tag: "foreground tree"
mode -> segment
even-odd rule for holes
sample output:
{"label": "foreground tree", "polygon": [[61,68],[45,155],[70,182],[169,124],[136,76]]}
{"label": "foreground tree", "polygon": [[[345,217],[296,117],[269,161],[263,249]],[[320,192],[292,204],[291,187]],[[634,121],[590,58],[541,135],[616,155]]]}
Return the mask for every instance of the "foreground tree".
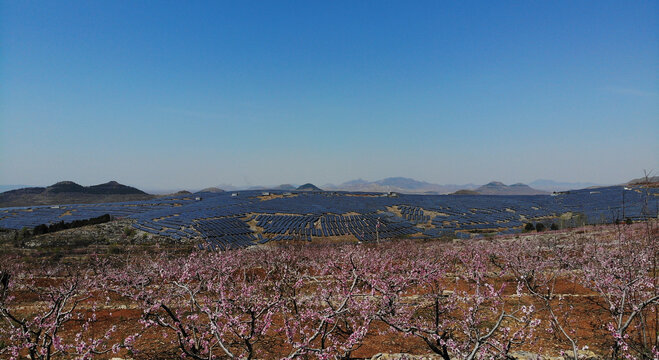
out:
{"label": "foreground tree", "polygon": [[375,251],[351,246],[343,249],[334,249],[327,247],[313,256],[308,256],[305,264],[308,271],[296,282],[297,296],[287,298],[285,304],[283,329],[287,340],[294,348],[287,358],[303,357],[310,354],[322,359],[335,358],[350,358],[353,351],[360,347],[369,329],[374,317],[374,302],[371,289],[365,280],[370,274],[373,262],[377,260]]}
{"label": "foreground tree", "polygon": [[572,241],[565,241],[559,244],[555,237],[542,239],[528,239],[513,241],[495,246],[498,252],[497,258],[501,261],[497,264],[501,269],[508,269],[524,289],[518,288],[517,292],[521,294],[524,290],[533,298],[540,302],[541,308],[549,320],[546,330],[549,333],[557,333],[557,339],[562,338],[570,344],[572,359],[578,359],[578,345],[570,299],[556,292],[557,281],[571,281],[574,277],[575,262],[575,254],[579,253],[579,247],[575,247]]}
{"label": "foreground tree", "polygon": [[[105,300],[98,291],[101,287],[99,283],[99,266],[82,266],[84,270],[77,266],[50,265],[45,263],[26,265],[5,258],[2,263],[9,266],[0,271],[0,320],[5,326],[0,327],[0,334],[5,341],[4,348],[0,349],[0,354],[8,355],[10,359],[17,359],[24,355],[33,360],[45,360],[55,358],[68,358],[89,359],[96,355],[107,353],[130,345],[132,338],[127,341],[114,339],[115,325],[103,330],[97,328],[96,306]],[[33,306],[20,306],[26,298]]]}
{"label": "foreground tree", "polygon": [[[432,351],[446,359],[507,358],[512,348],[532,338],[534,329],[540,321],[533,318],[534,307],[518,303],[504,303],[505,284],[500,281],[501,274],[495,274],[490,272],[490,251],[486,245],[469,243],[453,248],[446,247],[441,256],[430,261],[419,258],[412,268],[425,270],[413,272],[400,266],[395,274],[374,281],[374,287],[382,296],[377,318],[390,325],[393,330],[422,339]],[[409,293],[419,293],[417,301],[409,302]]]}
{"label": "foreground tree", "polygon": [[172,260],[163,254],[151,261],[144,263],[142,258],[129,260],[125,267],[115,273],[112,283],[115,291],[138,302],[143,310],[143,324],[145,328],[157,327],[174,334],[172,342],[178,346],[184,356],[196,359],[210,359],[222,357],[251,359],[257,355],[256,345],[265,338],[271,326],[273,315],[278,311],[281,301],[277,277],[270,262],[258,262],[259,257],[247,252],[225,252],[221,253],[198,253]]}
{"label": "foreground tree", "polygon": [[[647,321],[651,311],[656,319],[656,307],[659,301],[659,292],[657,286],[657,265],[659,257],[659,242],[656,229],[649,228],[644,231],[637,229],[625,229],[614,236],[604,237],[585,243],[578,266],[582,271],[581,284],[595,292],[604,303],[603,308],[610,317],[602,320],[613,341],[612,358],[642,358],[649,359],[656,358],[656,323],[653,332]],[[629,333],[631,327],[640,335],[639,341],[634,341]]]}

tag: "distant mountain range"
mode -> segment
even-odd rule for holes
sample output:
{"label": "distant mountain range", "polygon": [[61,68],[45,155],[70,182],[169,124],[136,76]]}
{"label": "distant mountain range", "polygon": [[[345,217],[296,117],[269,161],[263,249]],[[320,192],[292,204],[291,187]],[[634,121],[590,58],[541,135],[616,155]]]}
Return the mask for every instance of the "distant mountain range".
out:
{"label": "distant mountain range", "polygon": [[145,200],[156,197],[140,190],[132,187],[120,184],[115,181],[86,187],[71,181],[63,181],[47,187],[30,187],[12,190],[0,193],[0,207],[27,206],[84,203],[120,202],[124,201]]}
{"label": "distant mountain range", "polygon": [[604,186],[606,185],[587,182],[559,182],[551,180],[539,179],[527,184],[536,189],[550,192],[571,190],[580,189],[599,186]]}
{"label": "distant mountain range", "polygon": [[631,180],[627,184],[631,185],[640,184],[659,183],[659,176],[648,176],[647,178],[643,177]]}
{"label": "distant mountain range", "polygon": [[510,185],[506,185],[500,182],[491,182],[487,184],[482,186],[481,186],[474,191],[481,195],[537,195],[548,194],[548,192],[543,191],[532,188],[526,184],[518,183]]}
{"label": "distant mountain range", "polygon": [[494,182],[481,186],[470,183],[468,184],[454,184],[440,185],[403,177],[392,177],[374,181],[368,181],[361,179],[348,181],[339,185],[327,184],[322,187],[327,190],[357,191],[372,192],[394,192],[416,194],[448,194],[463,190],[461,193],[500,195],[522,195],[545,194],[555,191],[560,191],[598,186],[600,184],[590,183],[578,183],[558,182],[550,180],[537,180],[527,185],[519,183],[507,186],[499,182]]}
{"label": "distant mountain range", "polygon": [[[440,185],[403,177],[390,177],[375,181],[369,181],[362,179],[351,180],[338,185],[328,184],[321,186],[326,191],[392,192],[412,194],[467,194],[498,195],[526,195],[547,194],[554,191],[561,191],[600,186],[604,185],[585,182],[560,182],[542,179],[526,184],[519,183],[510,185],[506,185],[500,182],[492,182],[481,186],[469,183],[460,185],[456,184]],[[20,185],[0,185],[0,190],[10,189],[0,194],[0,207],[65,204],[74,203],[93,203],[126,201],[151,199],[157,197],[141,190],[112,181],[102,184],[90,186],[82,186],[71,181],[63,181],[47,187],[25,187],[17,189]],[[285,184],[273,186],[260,186],[238,187],[225,184],[215,187],[207,188],[201,191],[216,192],[246,190],[279,190],[288,191],[303,190],[320,191],[321,189],[312,184],[306,184],[299,186],[292,184]],[[645,179],[633,179],[630,184],[641,182]],[[657,182],[659,178],[655,176],[649,180]]]}
{"label": "distant mountain range", "polygon": [[225,190],[215,187],[211,187],[207,188],[200,190],[200,192],[220,193],[225,192]]}
{"label": "distant mountain range", "polygon": [[[450,194],[462,190],[476,191],[481,186],[472,183],[464,184],[436,184],[403,177],[391,177],[371,182],[360,178],[360,179],[351,180],[337,185],[333,184],[325,184],[320,187],[327,191],[385,192],[394,192],[412,194]],[[495,189],[491,186],[480,189],[483,193],[504,195],[509,194],[527,195],[532,194],[544,194],[559,191],[578,189],[604,185],[585,182],[559,182],[551,180],[539,179],[527,184],[527,188],[521,187],[525,184],[513,184],[506,188],[500,187]],[[294,184],[285,184],[274,186],[248,186],[240,187],[225,184],[217,186],[227,191],[250,190],[295,190],[298,186]]]}
{"label": "distant mountain range", "polygon": [[275,190],[296,190],[297,188],[296,186],[289,184],[283,184],[273,188]]}
{"label": "distant mountain range", "polygon": [[[471,183],[465,184],[435,184],[410,178],[400,177],[391,177],[375,181],[369,181],[362,179],[351,180],[338,185],[332,184],[325,184],[321,186],[322,189],[330,191],[350,191],[373,192],[394,192],[416,194],[450,194],[460,190],[466,190],[475,191],[480,185]],[[560,182],[552,180],[538,179],[526,185],[539,193],[543,192],[547,193],[601,186],[607,185],[588,182]],[[221,184],[214,187],[226,191],[255,190],[277,190],[292,191],[297,189],[298,185],[294,184],[268,185],[242,186],[235,186],[228,184]],[[515,192],[514,189],[517,189],[524,193],[530,192],[515,184],[513,186],[517,186],[512,189],[502,190],[503,193]],[[152,193],[162,194],[176,192],[172,190],[167,191],[161,190]]]}
{"label": "distant mountain range", "polygon": [[446,194],[465,189],[475,189],[479,186],[473,184],[459,185],[442,185],[434,184],[409,178],[399,177],[392,177],[370,182],[362,179],[353,180],[338,185],[328,184],[323,186],[324,190],[377,192],[394,192],[420,194]]}

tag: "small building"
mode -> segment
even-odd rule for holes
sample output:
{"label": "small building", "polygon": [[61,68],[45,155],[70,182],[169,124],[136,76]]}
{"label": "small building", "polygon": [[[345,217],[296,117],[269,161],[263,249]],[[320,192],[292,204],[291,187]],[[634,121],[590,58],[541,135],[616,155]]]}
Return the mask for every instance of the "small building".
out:
{"label": "small building", "polygon": [[231,197],[237,197],[238,195],[238,193],[233,193],[232,192]]}
{"label": "small building", "polygon": [[265,196],[269,196],[270,194],[270,192],[262,192],[262,195]]}
{"label": "small building", "polygon": [[195,197],[195,201],[200,201],[203,199],[200,197]]}

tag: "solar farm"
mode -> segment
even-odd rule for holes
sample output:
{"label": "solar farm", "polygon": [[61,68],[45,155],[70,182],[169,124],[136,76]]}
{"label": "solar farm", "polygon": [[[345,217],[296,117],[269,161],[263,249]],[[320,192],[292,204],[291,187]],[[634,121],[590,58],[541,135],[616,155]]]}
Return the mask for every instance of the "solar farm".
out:
{"label": "solar farm", "polygon": [[564,219],[566,214],[579,214],[583,222],[589,224],[603,224],[625,219],[641,220],[657,216],[657,202],[659,191],[645,188],[614,186],[601,188],[578,190],[552,195],[514,196],[462,195],[418,195],[340,192],[241,191],[232,193],[199,193],[150,200],[118,203],[41,206],[0,209],[0,228],[16,229],[31,228],[37,225],[88,219],[107,214],[117,218],[134,219],[133,225],[136,229],[147,233],[169,237],[174,240],[187,239],[199,240],[198,247],[214,250],[237,248],[277,241],[294,240],[310,241],[314,239],[350,236],[365,242],[391,238],[435,238],[445,236],[468,238],[484,233],[505,234],[520,232],[525,223],[543,222],[548,224]]}

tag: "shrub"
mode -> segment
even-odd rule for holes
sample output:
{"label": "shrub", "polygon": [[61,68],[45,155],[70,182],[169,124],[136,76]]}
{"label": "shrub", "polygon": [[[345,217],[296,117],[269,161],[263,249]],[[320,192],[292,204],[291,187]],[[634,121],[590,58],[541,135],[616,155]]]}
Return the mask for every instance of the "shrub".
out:
{"label": "shrub", "polygon": [[559,228],[557,224],[556,223],[552,223],[550,227],[551,230],[559,230]]}
{"label": "shrub", "polygon": [[85,247],[94,244],[94,240],[92,237],[88,236],[77,236],[71,241],[70,241],[69,245],[73,247]]}
{"label": "shrub", "polygon": [[537,223],[535,226],[535,228],[537,232],[541,232],[545,230],[546,227],[545,226],[543,223]]}
{"label": "shrub", "polygon": [[526,223],[524,227],[524,231],[527,232],[529,232],[535,230],[535,226],[531,223]]}
{"label": "shrub", "polygon": [[123,253],[123,247],[117,244],[113,244],[108,247],[108,253],[113,254],[119,254]]}
{"label": "shrub", "polygon": [[124,228],[124,235],[128,237],[131,237],[135,235],[136,233],[136,229],[132,227],[129,226]]}
{"label": "shrub", "polygon": [[[39,235],[63,230],[81,227],[83,226],[99,224],[108,222],[113,220],[112,216],[108,214],[84,220],[75,220],[71,222],[67,223],[63,221],[49,225],[43,224],[38,225],[33,228],[32,235]],[[25,230],[20,231],[29,231],[26,227]]]}

